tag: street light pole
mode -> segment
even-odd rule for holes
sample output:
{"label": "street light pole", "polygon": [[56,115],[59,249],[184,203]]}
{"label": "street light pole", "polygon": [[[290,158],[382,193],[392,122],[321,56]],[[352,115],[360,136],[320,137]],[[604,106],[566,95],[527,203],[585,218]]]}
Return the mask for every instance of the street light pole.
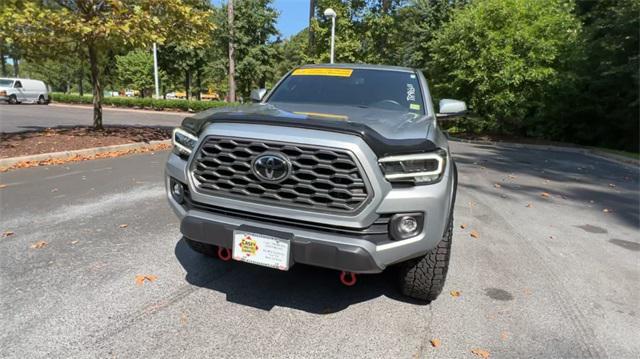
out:
{"label": "street light pole", "polygon": [[324,15],[327,17],[331,17],[332,22],[331,33],[331,42],[330,59],[330,63],[333,64],[334,62],[334,58],[335,36],[335,25],[336,13],[333,9],[329,8],[324,11]]}
{"label": "street light pole", "polygon": [[155,41],[153,44],[153,50],[154,70],[155,91],[155,95],[156,99],[160,99],[159,86],[158,68],[157,59],[157,47]]}

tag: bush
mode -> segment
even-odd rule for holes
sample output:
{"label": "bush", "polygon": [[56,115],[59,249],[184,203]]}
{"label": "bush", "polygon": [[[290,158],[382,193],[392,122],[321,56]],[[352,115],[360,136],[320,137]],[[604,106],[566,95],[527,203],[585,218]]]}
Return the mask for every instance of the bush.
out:
{"label": "bush", "polygon": [[[222,101],[192,101],[173,99],[169,100],[149,98],[123,97],[105,97],[103,100],[103,106],[108,106],[151,109],[156,110],[177,110],[197,112],[211,108],[215,108],[233,105]],[[58,93],[52,93],[51,97],[54,102],[84,104],[92,104],[92,96],[82,96],[70,94]]]}
{"label": "bush", "polygon": [[496,130],[526,135],[533,122],[540,118],[549,118],[554,99],[553,95],[570,91],[575,77],[572,65],[577,57],[581,24],[573,14],[571,3],[563,0],[478,0],[459,10],[455,10],[453,19],[439,30],[430,46],[432,58],[427,70],[434,83],[434,94],[438,97],[457,97],[468,102],[475,112],[493,122]]}

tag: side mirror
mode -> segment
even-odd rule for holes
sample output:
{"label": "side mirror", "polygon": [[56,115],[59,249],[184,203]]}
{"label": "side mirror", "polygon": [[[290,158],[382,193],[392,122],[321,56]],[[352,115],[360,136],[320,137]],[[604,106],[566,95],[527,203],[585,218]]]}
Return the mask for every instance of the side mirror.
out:
{"label": "side mirror", "polygon": [[464,115],[467,110],[466,102],[452,99],[442,99],[439,103],[439,111],[436,116],[439,118],[451,117]]}
{"label": "side mirror", "polygon": [[261,102],[261,101],[266,94],[267,92],[267,90],[263,88],[259,89],[256,89],[252,90],[250,96],[251,102]]}

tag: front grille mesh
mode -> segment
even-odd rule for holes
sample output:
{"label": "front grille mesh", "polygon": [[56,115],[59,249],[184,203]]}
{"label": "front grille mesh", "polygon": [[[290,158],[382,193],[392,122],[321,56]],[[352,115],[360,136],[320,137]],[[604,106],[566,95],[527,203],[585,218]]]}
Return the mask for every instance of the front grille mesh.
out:
{"label": "front grille mesh", "polygon": [[[244,139],[209,136],[205,141],[194,159],[192,166],[196,187],[204,194],[209,194],[244,198],[249,201],[258,201],[283,204],[307,209],[330,210],[340,212],[355,212],[365,204],[368,198],[367,186],[352,155],[346,151],[305,145]],[[292,172],[288,179],[276,184],[261,181],[252,173],[251,164],[253,159],[265,152],[279,153],[289,158],[292,164]]]}

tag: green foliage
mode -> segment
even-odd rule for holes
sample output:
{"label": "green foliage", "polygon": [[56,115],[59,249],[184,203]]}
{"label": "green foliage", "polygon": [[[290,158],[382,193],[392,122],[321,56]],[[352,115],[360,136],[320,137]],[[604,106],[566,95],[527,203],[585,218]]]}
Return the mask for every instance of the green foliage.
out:
{"label": "green foliage", "polygon": [[[148,92],[155,87],[153,68],[153,56],[151,52],[147,50],[135,50],[124,55],[116,56],[116,70],[119,82],[123,86],[137,90],[139,90],[141,93]],[[162,73],[158,75],[163,75]]]}
{"label": "green foliage", "polygon": [[467,4],[470,0],[413,0],[409,5],[398,9],[397,14],[395,15],[397,31],[394,35],[393,41],[397,46],[394,59],[396,63],[405,66],[421,69],[426,69],[428,63],[431,59],[431,51],[429,48],[430,43],[433,39],[434,35],[444,24],[450,20],[454,9],[461,8]]}
{"label": "green foliage", "polygon": [[571,84],[575,75],[570,71],[576,57],[575,51],[579,44],[580,24],[572,12],[571,3],[563,0],[481,0],[454,12],[453,19],[442,27],[429,46],[432,58],[427,73],[436,81],[435,92],[439,97],[451,96],[467,100],[475,112],[493,121],[498,129],[514,131],[524,134],[528,120],[550,115],[545,112],[546,101],[553,101],[548,95],[556,93]]}
{"label": "green foliage", "polygon": [[[235,105],[219,101],[198,101],[176,100],[169,100],[149,98],[119,97],[104,97],[103,101],[104,105],[118,107],[140,108],[158,110],[177,110],[197,112],[212,108],[216,108]],[[93,100],[91,96],[83,96],[60,93],[52,93],[51,95],[53,102],[81,104],[91,104]]]}
{"label": "green foliage", "polygon": [[234,30],[232,39],[229,31],[226,6],[225,4],[215,10],[214,19],[216,26],[213,37],[215,41],[216,50],[212,53],[211,71],[221,84],[226,81],[228,65],[228,51],[229,41],[233,40],[235,45],[236,71],[236,84],[238,94],[246,98],[249,96],[251,89],[268,86],[274,82],[278,65],[281,61],[282,56],[278,46],[273,38],[279,35],[276,25],[278,13],[273,6],[273,0],[244,0],[234,2]]}
{"label": "green foliage", "polygon": [[640,130],[639,125],[640,113],[639,109],[640,55],[639,40],[640,18],[640,0],[603,0],[595,2],[580,0],[578,4],[578,10],[585,24],[584,39],[586,46],[586,54],[578,67],[581,81],[577,92],[567,97],[566,119],[561,127],[554,127],[555,131],[560,139],[592,145],[606,146],[638,152]]}

